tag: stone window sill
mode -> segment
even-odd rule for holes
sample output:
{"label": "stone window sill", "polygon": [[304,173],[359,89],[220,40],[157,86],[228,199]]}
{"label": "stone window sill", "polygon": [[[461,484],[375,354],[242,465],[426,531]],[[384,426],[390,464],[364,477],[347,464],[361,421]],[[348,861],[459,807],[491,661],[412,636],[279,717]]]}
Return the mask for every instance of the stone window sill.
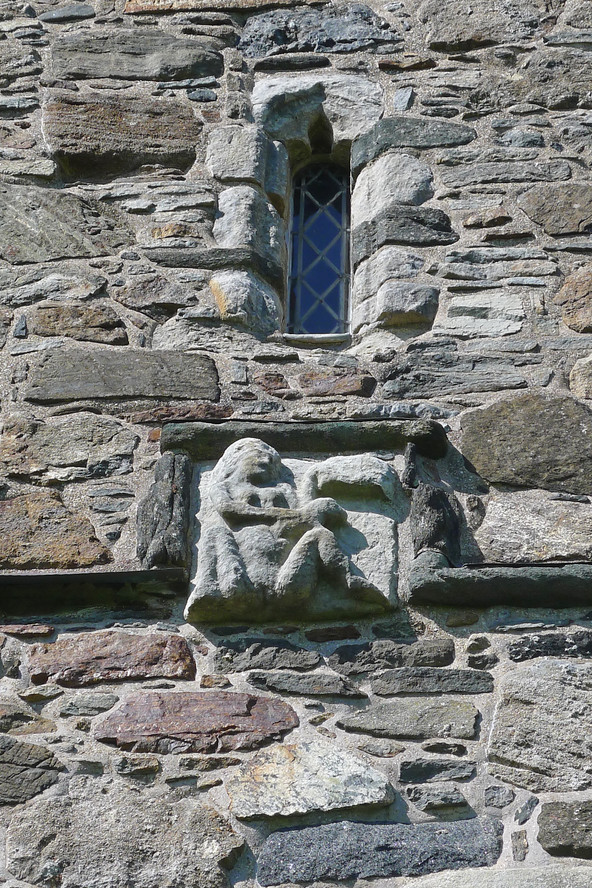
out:
{"label": "stone window sill", "polygon": [[312,348],[321,346],[342,345],[350,345],[352,338],[350,333],[336,334],[293,334],[285,333],[281,335],[285,342],[294,345],[299,345],[303,347],[310,347]]}

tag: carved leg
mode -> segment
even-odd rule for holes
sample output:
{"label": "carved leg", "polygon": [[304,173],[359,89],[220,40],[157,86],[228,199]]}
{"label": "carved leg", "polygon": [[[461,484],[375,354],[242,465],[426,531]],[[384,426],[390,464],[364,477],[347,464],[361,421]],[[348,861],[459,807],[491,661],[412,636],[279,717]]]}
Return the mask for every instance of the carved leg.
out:
{"label": "carved leg", "polygon": [[198,594],[202,595],[206,594],[228,598],[245,594],[254,590],[247,574],[246,568],[233,533],[226,526],[210,526],[203,535],[199,547],[196,583]]}

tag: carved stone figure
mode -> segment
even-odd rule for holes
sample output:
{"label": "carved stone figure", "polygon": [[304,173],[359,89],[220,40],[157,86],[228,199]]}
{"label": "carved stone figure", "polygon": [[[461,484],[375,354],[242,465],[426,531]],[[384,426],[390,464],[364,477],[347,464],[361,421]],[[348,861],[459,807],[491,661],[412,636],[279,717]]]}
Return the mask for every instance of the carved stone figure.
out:
{"label": "carved stone figure", "polygon": [[[203,508],[203,523],[199,544],[194,589],[186,609],[186,618],[208,622],[232,619],[261,621],[288,616],[292,618],[367,614],[389,610],[390,604],[384,593],[352,561],[352,547],[342,543],[352,529],[348,521],[348,512],[332,497],[319,495],[328,479],[314,466],[305,473],[298,484],[292,471],[282,461],[276,450],[259,439],[245,438],[229,446],[211,473]],[[366,487],[375,488],[382,499],[392,497],[393,483],[388,484],[391,468],[378,459],[365,457],[383,466],[381,472],[362,473]],[[339,487],[339,472],[333,472],[333,480]],[[325,467],[336,460],[326,460]]]}

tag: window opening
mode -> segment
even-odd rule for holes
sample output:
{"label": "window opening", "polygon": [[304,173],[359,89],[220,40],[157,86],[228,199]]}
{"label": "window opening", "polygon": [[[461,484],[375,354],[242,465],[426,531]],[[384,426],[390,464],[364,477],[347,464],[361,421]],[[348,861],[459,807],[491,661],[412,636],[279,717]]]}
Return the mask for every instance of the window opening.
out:
{"label": "window opening", "polygon": [[294,178],[290,246],[289,305],[288,332],[299,334],[342,334],[348,332],[349,250],[349,175],[343,168],[327,165],[308,166]]}

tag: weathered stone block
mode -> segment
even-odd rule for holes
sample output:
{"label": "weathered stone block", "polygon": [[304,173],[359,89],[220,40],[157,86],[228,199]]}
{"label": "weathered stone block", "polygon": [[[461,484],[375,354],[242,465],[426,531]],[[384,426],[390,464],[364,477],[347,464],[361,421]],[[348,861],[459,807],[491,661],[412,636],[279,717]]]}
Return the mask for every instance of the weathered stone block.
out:
{"label": "weathered stone block", "polygon": [[443,636],[442,638],[427,639],[409,643],[399,642],[387,639],[366,643],[344,645],[335,649],[328,659],[329,665],[338,672],[347,675],[360,675],[394,667],[431,667],[446,666],[454,662],[455,652],[454,643],[451,638]]}
{"label": "weathered stone block", "polygon": [[194,884],[204,888],[228,888],[229,882],[224,869],[231,866],[244,844],[220,815],[208,806],[196,804],[194,799],[140,794],[119,781],[88,787],[84,797],[59,797],[22,808],[12,820],[7,849],[7,867],[11,875],[30,884],[41,885],[46,882],[48,873],[58,872],[62,888],[77,888],[82,884],[91,888],[122,888],[131,881],[138,888],[151,888],[159,881]]}
{"label": "weathered stone block", "polygon": [[400,766],[400,781],[404,783],[424,783],[444,781],[472,780],[476,775],[476,767],[474,763],[455,760],[417,758],[410,761],[402,762]]}
{"label": "weathered stone block", "polygon": [[349,144],[354,138],[367,130],[380,118],[383,108],[383,94],[380,85],[358,75],[336,74],[329,75],[300,75],[295,78],[285,77],[270,78],[258,82],[253,90],[252,97],[255,118],[271,138],[280,140],[285,144],[293,160],[307,158],[311,152],[310,132],[329,121],[334,146],[349,151]]}
{"label": "weathered stone block", "polygon": [[286,669],[307,670],[315,667],[321,663],[320,655],[315,651],[298,647],[289,641],[272,639],[266,640],[246,636],[236,640],[228,641],[216,651],[214,663],[216,671],[220,673],[233,673],[246,671],[250,669]]}
{"label": "weathered stone block", "polygon": [[548,397],[540,393],[533,392],[499,402],[483,409],[464,413],[461,422],[463,433],[463,455],[472,462],[478,473],[491,482],[540,488],[577,494],[592,493],[592,411],[570,397]]}
{"label": "weathered stone block", "polygon": [[206,41],[174,36],[161,29],[106,29],[87,31],[62,32],[52,44],[52,69],[55,76],[64,79],[111,78],[118,79],[170,81],[221,75],[223,70],[223,61],[220,53],[208,49]]}
{"label": "weathered stone block", "polygon": [[283,144],[270,140],[259,127],[253,125],[239,126],[234,124],[214,129],[209,136],[207,152],[207,164],[210,174],[221,182],[246,181],[260,185],[281,211],[286,200],[289,173],[287,152]]}
{"label": "weathered stone block", "polygon": [[275,671],[267,672],[262,671],[258,672],[250,672],[247,677],[250,684],[258,688],[281,694],[291,694],[316,697],[330,696],[359,697],[366,696],[354,684],[341,676],[326,672],[302,673],[287,671]]}
{"label": "weathered stone block", "polygon": [[548,234],[555,235],[586,233],[592,224],[592,184],[578,183],[539,185],[532,188],[519,197],[518,202],[519,206],[533,221],[542,226]]}
{"label": "weathered stone block", "polygon": [[277,831],[266,839],[258,858],[258,881],[263,886],[278,885],[287,882],[306,883],[320,881],[340,881],[405,875],[414,876],[450,869],[492,866],[501,854],[501,823],[490,818],[451,823],[389,824],[342,822],[294,830]]}
{"label": "weathered stone block", "polygon": [[226,788],[231,800],[231,812],[240,819],[281,816],[348,809],[354,807],[382,807],[392,801],[394,793],[385,777],[359,758],[316,738],[296,744],[276,745],[258,753],[230,776],[226,783]]}
{"label": "weathered stone block", "polygon": [[592,355],[585,358],[581,358],[575,362],[569,377],[570,388],[576,397],[588,399],[592,398]]}
{"label": "weathered stone block", "polygon": [[94,530],[88,519],[67,509],[57,491],[44,490],[38,492],[22,494],[0,501],[0,537],[3,541],[0,557],[0,567],[7,569],[35,569],[44,568],[61,569],[82,568],[106,563],[112,560],[111,552],[96,538]]}
{"label": "weathered stone block", "polygon": [[87,413],[77,413],[62,417],[49,418],[43,421],[28,419],[21,415],[6,416],[0,439],[0,465],[7,476],[20,478],[38,477],[47,482],[85,480],[129,473],[133,466],[133,454],[139,440],[137,435],[113,420]]}
{"label": "weathered stone block", "polygon": [[[243,327],[254,335],[267,336],[281,329],[283,310],[279,297],[275,290],[261,278],[249,271],[220,270],[210,280],[209,285],[222,320]],[[278,262],[282,260],[279,250],[269,257],[269,266],[274,269],[274,278],[278,270]],[[258,231],[263,237],[264,228]],[[279,236],[279,226],[274,233]],[[225,237],[231,236],[226,232]]]}
{"label": "weathered stone block", "polygon": [[397,355],[390,366],[387,379],[383,387],[383,394],[390,398],[435,398],[474,392],[496,392],[506,389],[523,388],[527,386],[526,378],[519,369],[515,369],[510,359],[502,355],[497,356],[462,355],[453,349],[437,347]]}
{"label": "weathered stone block", "polygon": [[157,398],[193,400],[197,399],[217,400],[219,394],[217,372],[211,359],[201,355],[126,349],[118,350],[88,350],[74,348],[51,350],[41,357],[32,369],[26,395],[27,400],[44,403],[81,400],[94,398],[101,399]]}
{"label": "weathered stone block", "polygon": [[86,258],[107,255],[131,240],[131,233],[116,222],[115,218],[106,215],[95,201],[54,190],[31,186],[1,185],[0,190],[0,257],[13,265],[17,265],[80,257]]}
{"label": "weathered stone block", "polygon": [[508,647],[508,655],[513,662],[520,662],[540,657],[583,658],[592,658],[592,632],[582,629],[568,634],[550,632],[524,636],[510,643]]}
{"label": "weathered stone block", "polygon": [[213,227],[213,236],[219,247],[236,249],[245,248],[251,249],[266,262],[274,279],[281,279],[285,262],[285,238],[284,227],[281,217],[271,204],[255,189],[247,185],[228,188],[220,194],[218,204],[218,214]]}
{"label": "weathered stone block", "polygon": [[107,170],[113,172],[129,170],[144,164],[156,164],[185,168],[195,161],[195,147],[202,126],[190,108],[173,99],[150,99],[121,97],[117,95],[103,95],[93,98],[74,95],[51,99],[44,107],[43,120],[48,146],[67,174],[75,176]]}
{"label": "weathered stone block", "polygon": [[591,801],[573,802],[558,802],[543,803],[538,820],[538,841],[546,851],[553,856],[564,856],[588,859],[592,858],[592,805]]}
{"label": "weathered stone block", "polygon": [[438,288],[419,284],[402,282],[394,280],[387,280],[380,286],[375,295],[354,307],[352,319],[352,331],[356,332],[366,325],[377,325],[383,327],[401,326],[417,324],[429,324],[433,322],[438,310],[440,292]]}
{"label": "weathered stone block", "polygon": [[247,694],[214,691],[210,692],[139,693],[108,714],[95,731],[95,739],[137,752],[226,752],[231,750],[255,748],[272,739],[279,740],[285,733],[298,725],[298,716],[288,704],[276,698],[254,696]]}
{"label": "weathered stone block", "polygon": [[476,131],[470,127],[446,121],[402,115],[396,115],[392,117],[386,117],[378,122],[368,131],[359,136],[353,143],[351,162],[353,174],[357,175],[361,168],[385,152],[393,149],[402,148],[432,149],[438,147],[448,147],[466,144],[476,137]]}
{"label": "weathered stone block", "polygon": [[460,739],[475,739],[477,732],[477,721],[480,713],[470,701],[443,701],[431,699],[402,699],[397,702],[378,704],[349,716],[338,718],[337,725],[347,731],[370,734],[372,736],[400,739],[407,738],[416,740],[434,737],[454,737]]}
{"label": "weathered stone block", "polygon": [[354,267],[386,244],[396,244],[416,246],[432,246],[450,244],[458,241],[458,234],[452,230],[450,218],[441,210],[428,207],[414,207],[394,203],[375,215],[371,219],[353,228],[351,245]]}
{"label": "weathered stone block", "polygon": [[428,26],[427,38],[431,49],[447,52],[457,52],[494,45],[501,42],[526,40],[533,37],[539,27],[540,17],[543,13],[544,5],[536,0],[510,0],[501,7],[493,0],[482,0],[478,8],[467,15],[465,8],[456,0],[424,0],[418,10],[418,18]]}
{"label": "weathered stone block", "polygon": [[288,53],[304,52],[325,53],[346,53],[360,51],[370,51],[399,44],[402,40],[384,19],[379,18],[370,8],[360,3],[341,6],[337,8],[327,5],[321,8],[266,12],[248,18],[239,46],[246,56],[255,58],[268,55],[276,56],[279,52]]}
{"label": "weathered stone block", "polygon": [[148,635],[137,635],[115,631],[105,630],[92,633],[84,633],[70,638],[66,637],[49,644],[36,644],[30,649],[29,666],[31,681],[35,684],[43,684],[50,680],[61,685],[73,687],[82,687],[104,681],[125,681],[130,679],[173,678],[192,680],[195,676],[195,664],[186,640],[182,636],[163,633],[155,633]]}
{"label": "weathered stone block", "polygon": [[406,154],[390,152],[384,154],[368,165],[360,172],[353,190],[351,204],[351,223],[353,228],[371,220],[398,204],[417,206],[430,199],[433,195],[432,181],[433,175],[430,169],[424,162]]}
{"label": "weathered stone block", "polygon": [[[561,289],[553,298],[553,302],[560,307],[563,321],[569,328],[579,333],[592,333],[592,265],[586,265],[578,269],[567,277]],[[592,219],[592,203],[591,205],[591,221]]]}
{"label": "weathered stone block", "polygon": [[114,310],[108,305],[85,304],[72,302],[66,305],[52,303],[36,306],[27,314],[27,327],[29,334],[41,336],[67,336],[75,340],[95,342],[113,345],[128,345],[128,338],[124,323]]}
{"label": "weathered stone block", "polygon": [[563,663],[557,660],[545,659],[530,665],[510,672],[502,680],[500,688],[501,696],[495,712],[488,750],[491,771],[501,779],[532,791],[564,792],[584,789],[592,786],[592,776],[586,768],[588,740],[592,724],[588,701],[592,677],[592,665],[588,663]]}
{"label": "weathered stone block", "polygon": [[190,500],[191,496],[192,465],[188,457],[183,454],[166,453],[159,460],[155,469],[155,480],[146,497],[138,506],[137,521],[137,553],[144,567],[150,568],[156,566],[177,566],[186,567],[190,558],[189,547]]}
{"label": "weathered stone block", "polygon": [[0,736],[0,805],[11,805],[23,803],[57,782],[60,772],[66,770],[63,764],[48,750],[42,746],[21,742],[6,736]]}
{"label": "weathered stone block", "polygon": [[402,667],[397,669],[387,670],[372,677],[371,684],[373,692],[381,696],[386,696],[398,694],[441,694],[445,693],[462,694],[472,694],[491,693],[493,689],[493,678],[490,674],[476,670],[448,669],[442,669],[434,667]]}
{"label": "weathered stone block", "polygon": [[440,176],[444,184],[452,188],[461,188],[479,184],[514,182],[549,182],[565,180],[571,178],[571,167],[566,161],[553,161],[549,163],[538,163],[514,161],[507,162],[490,162],[461,165],[456,167],[440,169]]}
{"label": "weathered stone block", "polygon": [[590,868],[586,866],[579,867],[551,866],[546,865],[539,867],[528,866],[518,869],[484,869],[442,873],[435,876],[428,875],[414,880],[409,888],[474,888],[476,883],[483,888],[590,888],[591,882]]}

